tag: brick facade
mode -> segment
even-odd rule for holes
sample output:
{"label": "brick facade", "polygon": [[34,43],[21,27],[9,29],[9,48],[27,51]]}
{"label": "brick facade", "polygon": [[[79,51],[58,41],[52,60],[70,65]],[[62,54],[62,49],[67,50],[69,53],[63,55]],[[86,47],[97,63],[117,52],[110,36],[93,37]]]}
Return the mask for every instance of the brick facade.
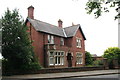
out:
{"label": "brick facade", "polygon": [[[30,21],[27,20],[26,22],[26,26],[27,25],[29,29],[28,31],[30,34],[30,38],[33,42],[32,44],[34,48],[35,55],[37,56],[39,61],[41,65],[42,66],[48,68],[52,67],[50,68],[64,67],[68,67],[68,59],[67,57],[69,52],[71,55],[71,63],[72,61],[71,65],[73,65],[70,67],[75,67],[84,66],[85,64],[85,40],[79,27],[76,32],[76,34],[72,37],[65,37],[59,36],[52,34],[51,34],[44,32],[37,31],[34,27],[30,22]],[[57,51],[55,52],[63,51],[64,55],[63,58],[59,59],[61,60],[62,59],[65,61],[63,61],[63,65],[48,65],[50,64],[49,61],[50,63],[49,59],[50,61],[49,56],[49,51],[54,51],[52,52]],[[82,54],[82,64],[77,64],[76,62],[77,60],[76,53],[79,52]],[[34,7],[30,6],[28,9],[28,17],[31,17],[29,18],[34,19],[33,15],[30,15],[34,13],[32,11],[33,11]],[[54,38],[54,44],[48,44],[48,35],[52,35]],[[81,48],[77,48],[76,41],[77,38],[80,38],[81,40]],[[62,29],[62,21],[59,20],[58,23],[58,27],[59,25]],[[62,37],[64,41],[64,45],[61,45],[61,39]],[[41,26],[39,27],[43,27],[45,26]],[[56,59],[55,57],[54,62]],[[30,10],[31,10],[32,10],[31,12]],[[50,26],[49,28],[51,28]],[[58,62],[59,64],[59,61]]]}

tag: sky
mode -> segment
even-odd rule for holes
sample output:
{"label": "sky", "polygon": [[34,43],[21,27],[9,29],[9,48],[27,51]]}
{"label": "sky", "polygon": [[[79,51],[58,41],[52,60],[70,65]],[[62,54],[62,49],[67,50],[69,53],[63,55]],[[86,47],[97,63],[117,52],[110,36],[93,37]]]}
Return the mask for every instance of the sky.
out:
{"label": "sky", "polygon": [[95,19],[94,15],[89,15],[85,12],[87,12],[85,9],[87,0],[0,0],[0,8],[1,6],[0,15],[0,19],[4,14],[8,7],[11,11],[12,10],[16,8],[19,9],[19,12],[22,16],[25,21],[26,18],[28,13],[27,8],[32,5],[33,7],[34,5],[34,18],[54,25],[58,25],[58,21],[60,18],[63,22],[63,27],[67,27],[72,25],[72,23],[76,24],[80,24],[83,31],[87,40],[85,42],[85,50],[91,53],[92,54],[96,54],[99,56],[103,55],[104,51],[109,47],[117,47],[118,45],[118,21],[116,20],[115,22],[114,17],[117,14],[113,7],[110,11],[109,13],[103,13],[101,17],[97,19]]}

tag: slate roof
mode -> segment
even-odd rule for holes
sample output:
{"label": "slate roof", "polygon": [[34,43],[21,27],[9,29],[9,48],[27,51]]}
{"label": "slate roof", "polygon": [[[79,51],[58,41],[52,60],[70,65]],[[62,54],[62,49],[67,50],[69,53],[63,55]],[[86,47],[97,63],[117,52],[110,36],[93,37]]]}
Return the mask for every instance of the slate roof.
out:
{"label": "slate roof", "polygon": [[51,24],[44,22],[34,19],[27,18],[27,21],[29,21],[37,31],[44,32],[49,34],[58,35],[56,36],[67,37],[65,38],[69,37],[73,37],[76,33],[78,29],[79,28],[84,38],[85,41],[86,39],[81,28],[79,24],[77,25],[72,26],[64,28],[61,28]]}

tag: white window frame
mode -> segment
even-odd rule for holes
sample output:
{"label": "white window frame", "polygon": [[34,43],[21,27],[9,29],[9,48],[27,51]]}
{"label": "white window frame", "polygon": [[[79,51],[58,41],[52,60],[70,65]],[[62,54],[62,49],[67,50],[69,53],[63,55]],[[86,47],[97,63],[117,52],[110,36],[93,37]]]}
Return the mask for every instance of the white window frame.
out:
{"label": "white window frame", "polygon": [[79,52],[76,52],[76,64],[83,64],[83,54]]}
{"label": "white window frame", "polygon": [[[54,56],[54,52],[53,51],[50,51],[49,54],[49,61],[49,65],[54,65]],[[53,58],[53,62],[51,64],[51,58]],[[53,53],[53,55],[51,55],[50,56],[51,52]]]}
{"label": "white window frame", "polygon": [[[57,65],[64,65],[64,58],[65,52],[63,51],[50,51],[48,52],[49,54],[49,64],[50,66]],[[53,58],[53,63],[51,62],[51,58]],[[53,55],[50,55],[51,52],[53,52]],[[57,62],[56,60],[57,58]],[[57,54],[56,55],[56,53],[57,53]],[[60,63],[59,64],[59,62],[60,62]]]}
{"label": "white window frame", "polygon": [[54,44],[54,36],[52,35],[48,35],[48,43],[53,44]]}
{"label": "white window frame", "polygon": [[80,38],[76,38],[76,46],[77,48],[81,48],[82,46],[82,39]]}
{"label": "white window frame", "polygon": [[[55,53],[55,58],[57,58],[55,59],[55,65],[64,65],[64,52],[63,51],[59,51]],[[63,55],[62,55],[63,52]],[[57,61],[56,60],[57,59]],[[59,60],[61,60],[59,61]],[[61,62],[59,63],[59,62]]]}
{"label": "white window frame", "polygon": [[60,45],[64,45],[64,38],[60,38]]}

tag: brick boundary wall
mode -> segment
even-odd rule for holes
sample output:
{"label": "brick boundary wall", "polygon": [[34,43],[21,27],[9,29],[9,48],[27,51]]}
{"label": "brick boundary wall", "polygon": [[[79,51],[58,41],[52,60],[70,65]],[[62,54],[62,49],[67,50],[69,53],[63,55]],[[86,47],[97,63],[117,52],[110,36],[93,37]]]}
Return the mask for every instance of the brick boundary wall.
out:
{"label": "brick boundary wall", "polygon": [[76,72],[85,71],[98,70],[104,70],[104,67],[72,67],[70,68],[62,68],[48,69],[42,69],[37,72],[40,73],[54,73],[67,72]]}
{"label": "brick boundary wall", "polygon": [[[55,73],[68,72],[74,72],[87,71],[98,70],[102,70],[106,69],[102,66],[100,67],[77,67],[63,68],[47,68],[39,70],[34,71],[30,70],[32,71],[16,71],[10,72],[6,72],[5,75],[9,75],[7,76],[12,75],[17,75],[30,74],[40,74],[51,73]],[[4,75],[5,74],[3,74],[3,75]]]}

